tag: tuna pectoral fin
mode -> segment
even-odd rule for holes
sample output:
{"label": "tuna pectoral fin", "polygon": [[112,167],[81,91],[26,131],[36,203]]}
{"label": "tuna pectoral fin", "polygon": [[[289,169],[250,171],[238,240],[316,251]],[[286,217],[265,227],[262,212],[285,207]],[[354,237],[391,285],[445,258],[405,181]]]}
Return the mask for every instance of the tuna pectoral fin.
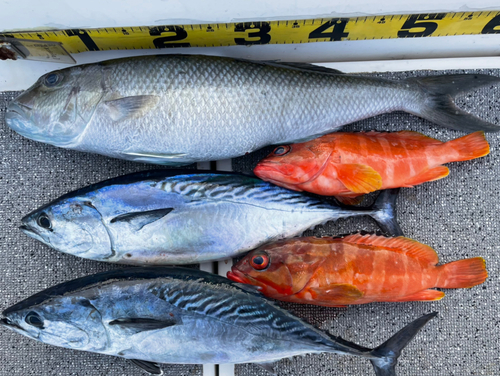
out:
{"label": "tuna pectoral fin", "polygon": [[169,213],[175,209],[171,208],[164,208],[160,209],[140,212],[128,213],[117,216],[110,220],[110,223],[117,223],[124,222],[129,224],[134,231],[139,231],[145,226],[158,220],[169,214]]}
{"label": "tuna pectoral fin", "polygon": [[346,188],[354,193],[363,194],[373,192],[380,189],[382,186],[382,179],[379,173],[369,166],[360,164],[336,164],[335,166],[337,173],[337,177]]}
{"label": "tuna pectoral fin", "polygon": [[437,124],[453,129],[464,131],[500,131],[500,126],[484,121],[456,107],[452,98],[458,94],[464,92],[488,85],[494,85],[500,83],[500,77],[478,74],[465,74],[463,75],[452,75],[434,76],[422,78],[412,78],[407,80],[407,82],[416,83],[422,92],[422,100],[417,109],[414,108],[415,103],[412,103],[407,111],[431,121]]}
{"label": "tuna pectoral fin", "polygon": [[164,373],[163,372],[160,367],[159,364],[142,360],[133,359],[129,359],[133,364],[141,369],[146,372],[150,374],[158,375],[162,375]]}
{"label": "tuna pectoral fin", "polygon": [[425,182],[428,182],[440,179],[446,177],[449,173],[449,169],[445,166],[439,166],[429,169],[425,170],[419,174],[411,178],[405,182],[405,186],[410,187],[421,184]]}
{"label": "tuna pectoral fin", "polygon": [[377,359],[371,359],[371,362],[375,370],[377,376],[396,376],[395,369],[398,358],[402,350],[413,338],[426,323],[437,315],[437,311],[423,316],[409,324],[380,346],[371,351],[371,355],[377,357]]}
{"label": "tuna pectoral fin", "polygon": [[367,214],[371,216],[377,223],[380,228],[386,235],[397,236],[404,235],[397,221],[396,204],[398,195],[400,188],[396,188],[382,191],[370,209],[371,209]]}
{"label": "tuna pectoral fin", "polygon": [[386,300],[388,301],[393,302],[397,302],[420,301],[434,301],[442,299],[445,295],[445,293],[441,291],[431,289],[427,289],[419,292],[412,295],[410,295],[397,299],[391,300]]}
{"label": "tuna pectoral fin", "polygon": [[130,152],[124,152],[123,154],[129,157],[132,157],[133,160],[137,162],[142,162],[155,164],[166,165],[177,165],[188,164],[191,162],[177,161],[183,158],[188,154],[182,153],[152,153]]}
{"label": "tuna pectoral fin", "polygon": [[349,284],[332,284],[322,288],[310,288],[311,295],[314,300],[325,300],[333,302],[339,300],[342,302],[338,304],[353,304],[355,301],[363,296],[363,292],[359,290],[356,286]]}
{"label": "tuna pectoral fin", "polygon": [[171,319],[159,320],[147,318],[124,318],[122,319],[118,319],[111,321],[108,325],[112,326],[116,326],[125,329],[130,329],[136,333],[146,331],[161,329],[172,326],[177,324],[177,320]]}
{"label": "tuna pectoral fin", "polygon": [[142,95],[138,96],[131,96],[108,101],[105,102],[105,105],[108,110],[109,115],[113,121],[119,121],[129,117],[138,116],[142,116],[156,107],[159,101],[159,97],[154,95]]}

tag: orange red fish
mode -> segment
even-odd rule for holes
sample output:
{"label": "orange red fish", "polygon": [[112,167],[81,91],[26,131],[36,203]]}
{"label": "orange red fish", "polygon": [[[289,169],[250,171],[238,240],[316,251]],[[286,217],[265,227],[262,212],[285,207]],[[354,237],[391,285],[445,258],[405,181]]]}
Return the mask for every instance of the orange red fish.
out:
{"label": "orange red fish", "polygon": [[340,238],[318,237],[307,237],[284,240],[263,246],[251,252],[238,262],[226,276],[233,281],[254,285],[265,295],[272,298],[285,301],[334,307],[375,302],[435,301],[444,297],[444,292],[432,288],[468,288],[483,283],[488,276],[483,258],[479,257],[461,260],[438,266],[438,256],[431,247],[405,237],[387,238],[383,236],[356,234]]}
{"label": "orange red fish", "polygon": [[355,203],[354,198],[377,190],[401,187],[408,187],[443,178],[449,174],[449,170],[443,163],[470,160],[489,154],[489,145],[481,131],[447,142],[443,142],[412,131],[404,131],[392,133],[381,133],[372,131],[355,133],[332,133],[307,142],[288,145],[279,146],[255,167],[254,172],[259,178],[296,191],[306,191],[322,195],[335,196],[345,203]]}

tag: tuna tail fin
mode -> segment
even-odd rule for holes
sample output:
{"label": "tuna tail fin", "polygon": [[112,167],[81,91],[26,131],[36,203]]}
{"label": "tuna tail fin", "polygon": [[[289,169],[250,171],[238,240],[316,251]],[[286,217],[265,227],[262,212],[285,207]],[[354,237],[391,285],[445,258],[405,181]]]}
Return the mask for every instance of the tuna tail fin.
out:
{"label": "tuna tail fin", "polygon": [[488,155],[490,151],[489,145],[485,137],[484,132],[478,131],[460,138],[446,142],[445,145],[450,147],[457,151],[459,155],[455,161],[463,161],[470,160]]}
{"label": "tuna tail fin", "polygon": [[370,359],[377,376],[396,376],[395,368],[399,357],[402,350],[413,338],[426,323],[437,315],[437,311],[423,316],[410,323],[381,345],[375,349],[371,351],[371,355],[375,356],[377,359]]}
{"label": "tuna tail fin", "polygon": [[481,257],[461,260],[449,263],[438,267],[440,269],[440,276],[436,285],[436,287],[443,288],[469,288],[480,284],[484,282],[488,276],[485,265],[485,260]]}
{"label": "tuna tail fin", "polygon": [[386,235],[395,236],[402,236],[404,235],[397,221],[396,204],[400,188],[382,190],[381,192],[371,207],[368,215],[375,220],[380,228]]}
{"label": "tuna tail fin", "polygon": [[453,129],[463,131],[476,131],[480,130],[488,132],[495,132],[500,130],[500,126],[482,120],[460,109],[454,104],[453,99],[457,94],[488,85],[499,84],[500,78],[494,76],[478,74],[460,74],[458,75],[446,75],[407,79],[407,82],[416,83],[423,93],[423,99],[420,103],[419,108],[412,107],[407,109],[407,111],[421,117],[440,125]]}

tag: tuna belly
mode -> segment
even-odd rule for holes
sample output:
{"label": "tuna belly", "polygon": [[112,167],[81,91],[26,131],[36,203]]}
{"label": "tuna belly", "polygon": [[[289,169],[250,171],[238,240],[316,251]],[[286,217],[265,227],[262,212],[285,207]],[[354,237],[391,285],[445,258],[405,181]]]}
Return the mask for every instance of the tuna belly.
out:
{"label": "tuna belly", "polygon": [[315,346],[296,344],[288,341],[256,335],[243,328],[207,318],[191,319],[183,318],[183,324],[161,330],[149,331],[135,335],[127,339],[127,349],[120,351],[121,356],[130,359],[140,359],[153,362],[184,364],[223,363],[238,363],[269,362],[296,355],[325,351],[319,345]]}

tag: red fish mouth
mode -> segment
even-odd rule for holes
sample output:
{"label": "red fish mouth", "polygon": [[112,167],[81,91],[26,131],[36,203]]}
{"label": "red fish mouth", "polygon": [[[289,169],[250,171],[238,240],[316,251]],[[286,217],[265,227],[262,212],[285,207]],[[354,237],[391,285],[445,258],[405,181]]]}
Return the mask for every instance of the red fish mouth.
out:
{"label": "red fish mouth", "polygon": [[254,173],[259,177],[271,178],[277,174],[288,176],[294,172],[292,171],[287,172],[283,171],[282,164],[276,162],[264,161],[260,161],[254,169]]}
{"label": "red fish mouth", "polygon": [[232,270],[227,272],[227,278],[235,282],[240,283],[246,283],[245,279],[243,278],[244,276],[244,274],[237,270],[233,268]]}

